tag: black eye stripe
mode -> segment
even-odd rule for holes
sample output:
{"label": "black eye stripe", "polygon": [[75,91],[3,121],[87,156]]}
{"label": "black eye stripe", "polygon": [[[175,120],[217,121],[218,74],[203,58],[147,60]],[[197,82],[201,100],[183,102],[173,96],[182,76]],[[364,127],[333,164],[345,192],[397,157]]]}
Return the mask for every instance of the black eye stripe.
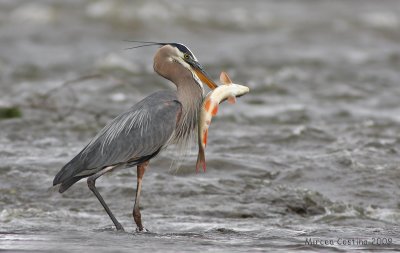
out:
{"label": "black eye stripe", "polygon": [[169,44],[177,48],[182,52],[185,54],[185,53],[189,55],[193,58],[194,58],[194,56],[190,50],[184,45],[179,43],[171,43]]}

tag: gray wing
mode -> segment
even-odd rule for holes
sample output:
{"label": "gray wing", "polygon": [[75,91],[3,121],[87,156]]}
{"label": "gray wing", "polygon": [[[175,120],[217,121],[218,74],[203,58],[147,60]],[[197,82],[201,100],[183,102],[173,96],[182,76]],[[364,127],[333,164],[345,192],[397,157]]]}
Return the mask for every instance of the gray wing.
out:
{"label": "gray wing", "polygon": [[80,179],[94,174],[108,166],[123,164],[134,165],[148,160],[154,156],[165,146],[175,130],[177,119],[181,112],[181,105],[177,100],[176,96],[173,92],[165,91],[161,91],[152,94],[138,103],[129,110],[117,117],[101,130],[97,136],[75,157],[61,169],[53,181],[53,185],[62,183],[60,191],[64,191]]}

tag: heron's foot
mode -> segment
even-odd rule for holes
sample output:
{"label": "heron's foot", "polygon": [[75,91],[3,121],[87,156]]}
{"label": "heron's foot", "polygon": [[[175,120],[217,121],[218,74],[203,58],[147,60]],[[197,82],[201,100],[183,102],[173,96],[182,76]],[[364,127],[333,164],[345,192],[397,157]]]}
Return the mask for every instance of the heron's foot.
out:
{"label": "heron's foot", "polygon": [[144,233],[151,232],[149,230],[143,227],[142,228],[141,230],[138,226],[136,229],[137,234],[138,233]]}
{"label": "heron's foot", "polygon": [[117,231],[124,232],[125,231],[123,227],[120,223],[117,223],[115,224]]}

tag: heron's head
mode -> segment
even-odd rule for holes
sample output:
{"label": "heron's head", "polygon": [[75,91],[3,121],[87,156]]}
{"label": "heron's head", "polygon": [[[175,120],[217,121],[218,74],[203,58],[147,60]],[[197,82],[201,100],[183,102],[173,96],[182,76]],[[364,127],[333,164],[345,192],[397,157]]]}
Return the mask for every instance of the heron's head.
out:
{"label": "heron's head", "polygon": [[209,86],[210,89],[214,89],[218,86],[209,76],[205,71],[192,52],[185,45],[178,43],[160,43],[162,46],[157,52],[154,58],[154,68],[156,72],[165,77],[173,81],[179,78],[183,75],[182,70],[182,66],[188,70],[192,73],[193,77],[198,85],[203,89],[203,83]]}

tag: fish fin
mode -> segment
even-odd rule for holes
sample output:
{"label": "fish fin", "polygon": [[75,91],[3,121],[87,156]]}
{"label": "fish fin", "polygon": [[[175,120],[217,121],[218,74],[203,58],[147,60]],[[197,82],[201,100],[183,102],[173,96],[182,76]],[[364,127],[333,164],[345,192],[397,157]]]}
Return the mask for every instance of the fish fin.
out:
{"label": "fish fin", "polygon": [[208,129],[204,132],[203,136],[203,140],[204,148],[207,144],[208,134]]}
{"label": "fish fin", "polygon": [[223,71],[222,73],[221,71],[220,77],[220,81],[224,84],[228,85],[232,84],[232,82],[227,73]]}
{"label": "fish fin", "polygon": [[198,173],[200,169],[200,167],[202,167],[204,172],[206,172],[206,165],[204,149],[199,149],[198,158],[197,157],[196,168],[196,173]]}
{"label": "fish fin", "polygon": [[208,98],[205,102],[204,107],[204,109],[208,112],[210,108],[211,104],[211,100],[209,99]]}
{"label": "fish fin", "polygon": [[205,103],[204,110],[205,108],[206,112],[211,113],[212,116],[215,116],[217,114],[218,110],[219,103],[218,103],[215,101],[207,100]]}
{"label": "fish fin", "polygon": [[219,103],[216,103],[213,108],[211,113],[213,117],[214,116],[217,115],[219,105],[217,104]]}
{"label": "fish fin", "polygon": [[227,101],[231,104],[235,104],[236,102],[236,97],[235,96],[232,96],[228,97]]}

